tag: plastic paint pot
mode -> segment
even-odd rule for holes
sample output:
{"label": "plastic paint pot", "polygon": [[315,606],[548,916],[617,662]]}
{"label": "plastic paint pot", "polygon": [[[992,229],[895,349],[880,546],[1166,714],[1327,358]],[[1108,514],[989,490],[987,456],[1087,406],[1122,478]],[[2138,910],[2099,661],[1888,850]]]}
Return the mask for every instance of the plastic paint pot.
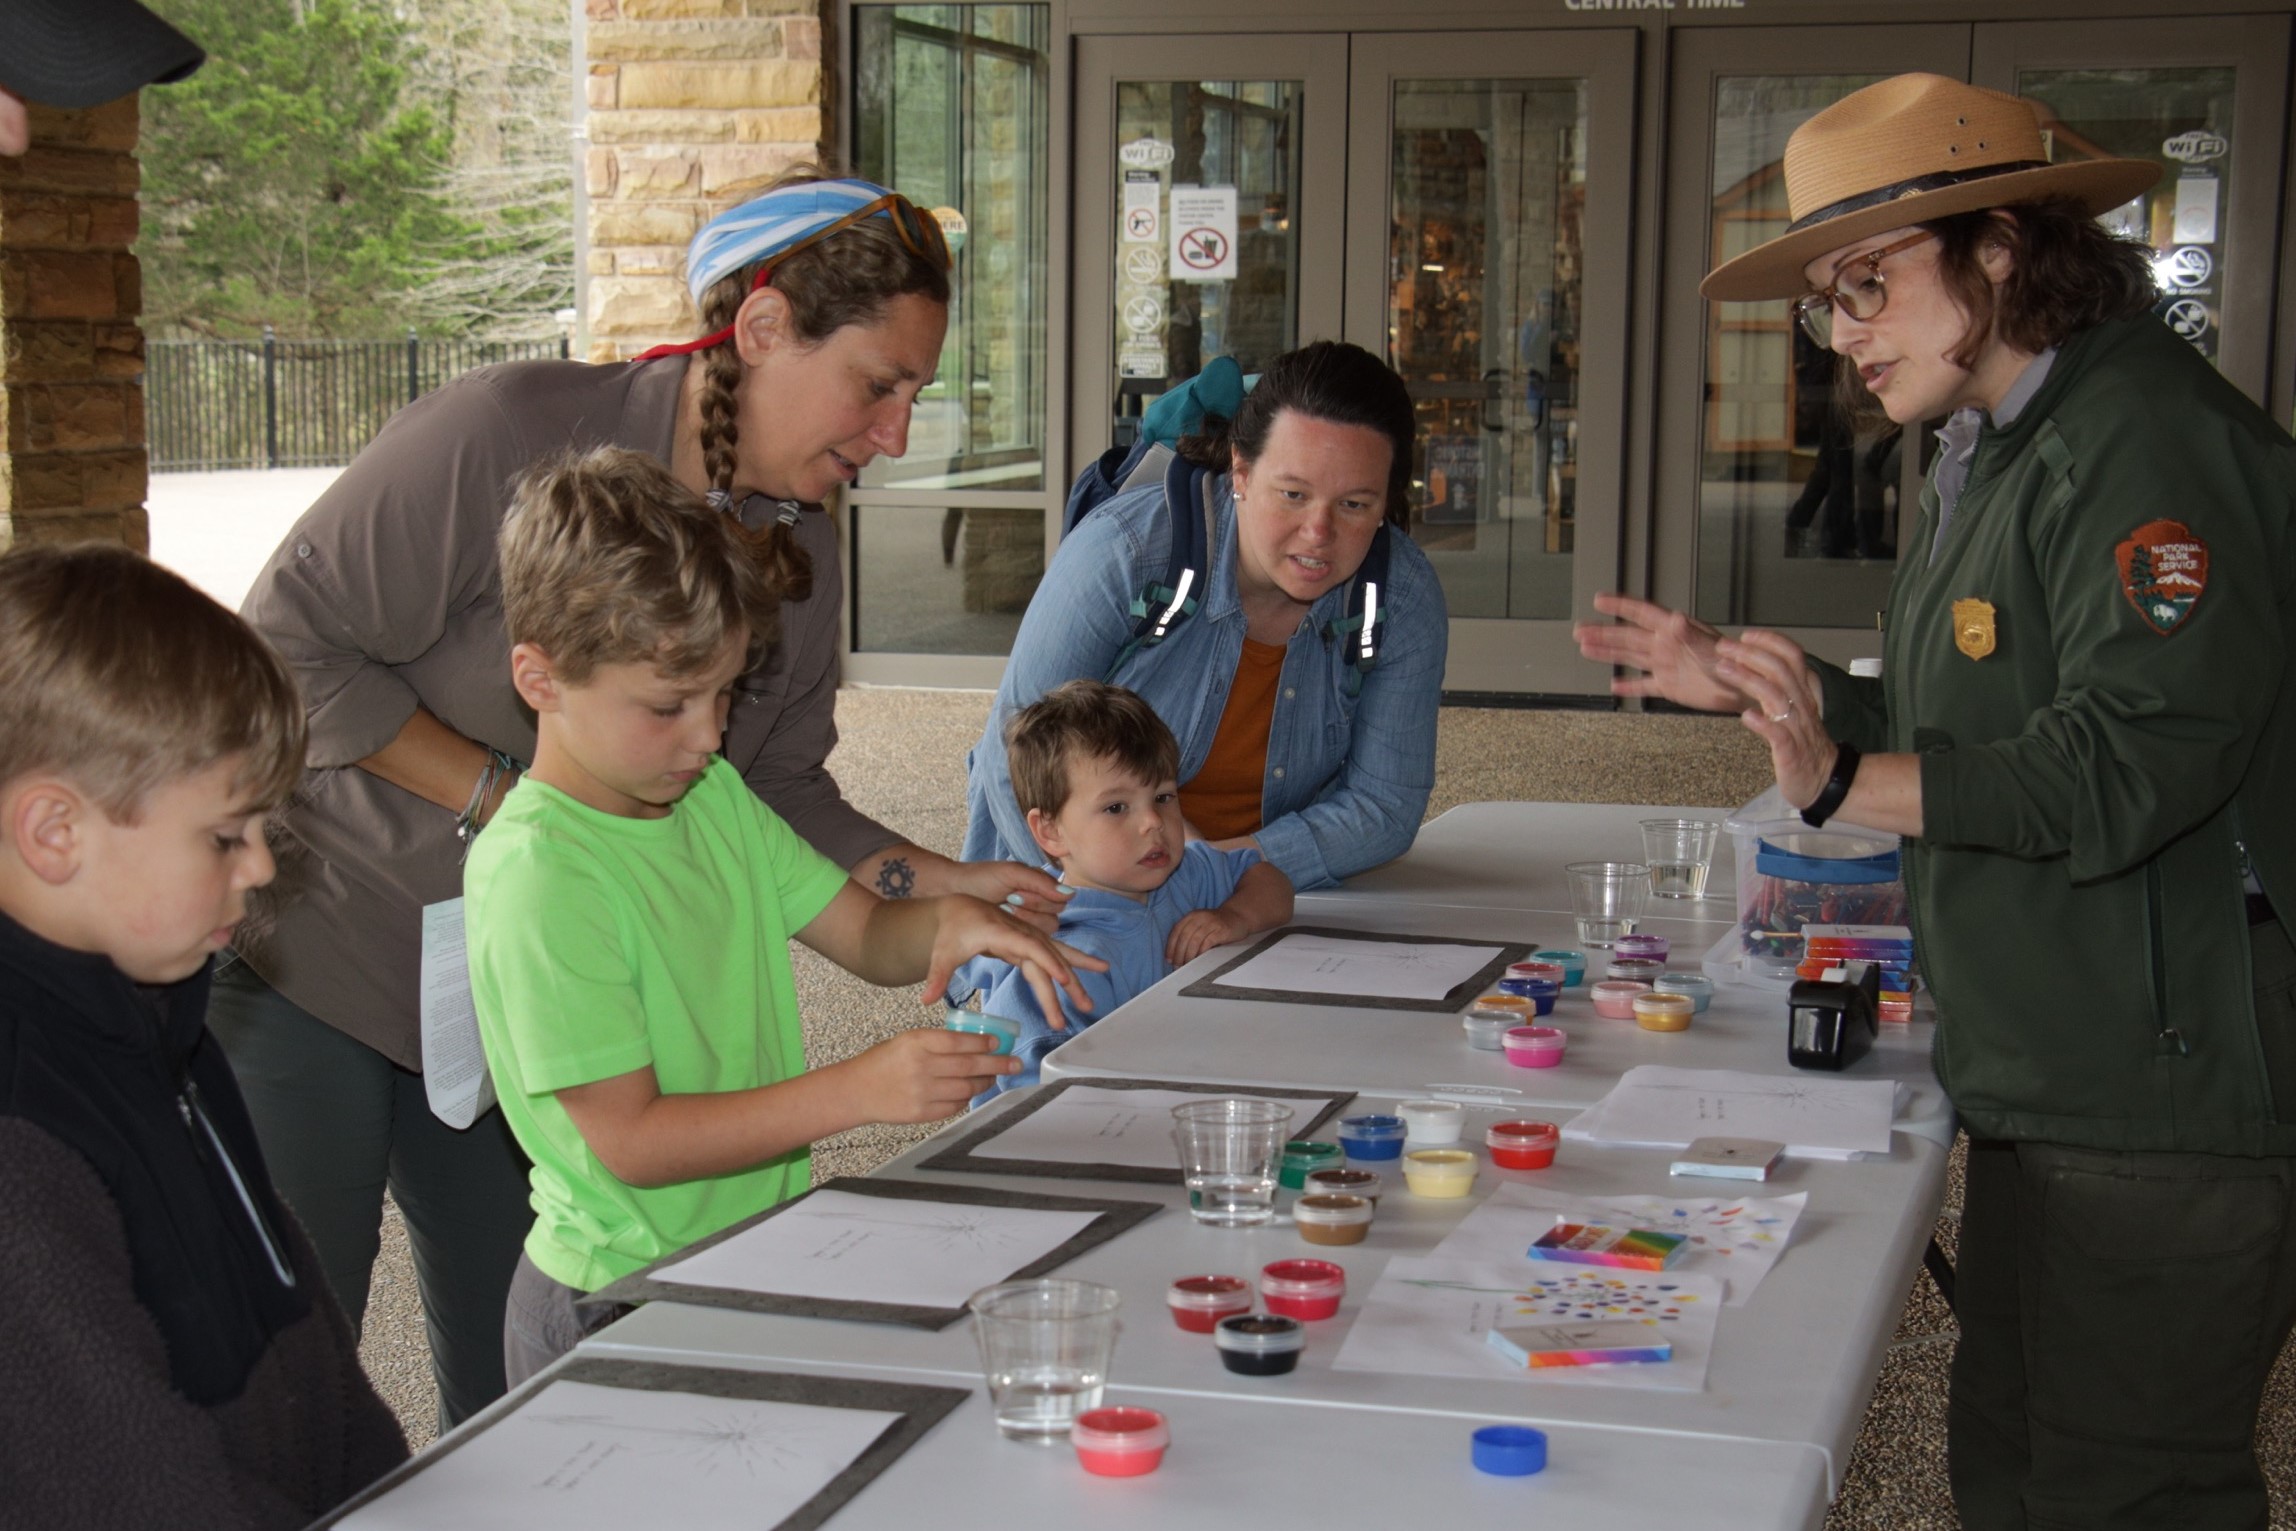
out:
{"label": "plastic paint pot", "polygon": [[1361,1243],[1369,1231],[1374,1215],[1373,1203],[1366,1198],[1350,1194],[1317,1193],[1301,1196],[1292,1209],[1295,1224],[1303,1240],[1320,1245],[1348,1245]]}
{"label": "plastic paint pot", "polygon": [[1408,1139],[1412,1144],[1439,1145],[1459,1142],[1463,1130],[1464,1107],[1456,1102],[1429,1100],[1406,1100],[1396,1108],[1406,1126]]}
{"label": "plastic paint pot", "polygon": [[1690,1027],[1695,1010],[1694,1000],[1688,995],[1651,992],[1636,996],[1632,1003],[1633,1014],[1638,1024],[1645,1030],[1657,1032],[1681,1032]]}
{"label": "plastic paint pot", "polygon": [[1525,1476],[1539,1473],[1546,1466],[1547,1444],[1545,1433],[1536,1429],[1519,1426],[1490,1426],[1476,1430],[1472,1436],[1471,1457],[1475,1469],[1488,1474],[1506,1476]]}
{"label": "plastic paint pot", "polygon": [[951,1012],[944,1024],[946,1030],[963,1034],[987,1035],[996,1042],[992,1055],[1010,1055],[1022,1032],[1021,1023],[1001,1016],[959,1010]]}
{"label": "plastic paint pot", "polygon": [[1534,1170],[1547,1168],[1552,1165],[1559,1143],[1559,1128],[1553,1123],[1529,1120],[1515,1120],[1495,1124],[1486,1131],[1486,1146],[1495,1165],[1506,1169]]}
{"label": "plastic paint pot", "polygon": [[1295,1191],[1302,1188],[1306,1174],[1315,1170],[1340,1166],[1345,1159],[1340,1145],[1318,1141],[1290,1140],[1284,1146],[1280,1157],[1279,1178],[1281,1186]]}
{"label": "plastic paint pot", "polygon": [[1328,1319],[1337,1313],[1345,1288],[1345,1270],[1333,1262],[1315,1259],[1285,1259],[1264,1266],[1259,1284],[1262,1301],[1269,1314],[1307,1321]]}
{"label": "plastic paint pot", "polygon": [[1142,1475],[1157,1470],[1170,1439],[1166,1416],[1151,1409],[1121,1406],[1090,1410],[1073,1421],[1070,1438],[1083,1468],[1097,1475],[1118,1477]]}
{"label": "plastic paint pot", "polygon": [[1510,977],[1501,980],[1499,987],[1502,995],[1525,999],[1531,1002],[1534,1014],[1541,1016],[1550,1014],[1561,991],[1561,983],[1557,980],[1542,978],[1518,978]]}
{"label": "plastic paint pot", "polygon": [[1714,992],[1713,982],[1702,974],[1674,971],[1668,971],[1651,982],[1654,992],[1686,995],[1693,1000],[1694,1013],[1704,1013],[1710,1006]]}
{"label": "plastic paint pot", "polygon": [[1670,942],[1667,937],[1653,934],[1628,934],[1618,938],[1613,947],[1616,957],[1654,960],[1664,964],[1670,952]]}
{"label": "plastic paint pot", "polygon": [[1376,1205],[1383,1187],[1382,1177],[1376,1172],[1352,1167],[1315,1170],[1307,1176],[1303,1189],[1304,1194],[1341,1194],[1358,1196]]}
{"label": "plastic paint pot", "polygon": [[1513,1066],[1527,1068],[1550,1068],[1559,1065],[1564,1058],[1567,1041],[1565,1033],[1558,1028],[1539,1026],[1519,1026],[1506,1033],[1503,1043],[1506,1059]]}
{"label": "plastic paint pot", "polygon": [[1665,972],[1663,961],[1649,959],[1619,958],[1607,965],[1605,976],[1609,981],[1631,981],[1651,984]]}
{"label": "plastic paint pot", "polygon": [[1521,979],[1543,979],[1551,981],[1560,986],[1567,982],[1568,972],[1560,962],[1534,958],[1510,964],[1506,971],[1506,977]]}
{"label": "plastic paint pot", "polygon": [[1532,1001],[1522,996],[1509,994],[1495,990],[1479,996],[1473,1003],[1473,1009],[1507,1010],[1526,1017],[1536,1009]]}
{"label": "plastic paint pot", "polygon": [[1521,1012],[1490,1009],[1478,1006],[1461,1018],[1469,1047],[1492,1052],[1502,1050],[1504,1033],[1524,1023]]}
{"label": "plastic paint pot", "polygon": [[1412,1151],[1404,1156],[1404,1172],[1407,1185],[1414,1195],[1436,1199],[1447,1199],[1465,1196],[1471,1188],[1477,1172],[1477,1159],[1471,1151],[1455,1148],[1438,1148]]}
{"label": "plastic paint pot", "polygon": [[1177,1327],[1192,1333],[1212,1333],[1221,1318],[1251,1311],[1254,1301],[1251,1286],[1244,1278],[1226,1275],[1200,1275],[1176,1279],[1168,1290],[1167,1301]]}
{"label": "plastic paint pot", "polygon": [[1225,1365],[1231,1372],[1251,1376],[1271,1376],[1289,1373],[1296,1367],[1305,1340],[1304,1329],[1298,1319],[1273,1313],[1235,1316],[1222,1320],[1215,1330],[1215,1344]]}
{"label": "plastic paint pot", "polygon": [[1634,1019],[1633,1001],[1639,995],[1650,992],[1650,986],[1641,982],[1606,981],[1592,985],[1590,992],[1597,1015],[1612,1019]]}
{"label": "plastic paint pot", "polygon": [[1587,967],[1587,958],[1585,952],[1572,949],[1547,949],[1534,952],[1531,960],[1555,963],[1564,969],[1564,987],[1577,987],[1582,985]]}
{"label": "plastic paint pot", "polygon": [[1339,1141],[1347,1158],[1367,1161],[1390,1160],[1400,1157],[1407,1127],[1401,1116],[1381,1114],[1365,1114],[1343,1118],[1339,1125]]}

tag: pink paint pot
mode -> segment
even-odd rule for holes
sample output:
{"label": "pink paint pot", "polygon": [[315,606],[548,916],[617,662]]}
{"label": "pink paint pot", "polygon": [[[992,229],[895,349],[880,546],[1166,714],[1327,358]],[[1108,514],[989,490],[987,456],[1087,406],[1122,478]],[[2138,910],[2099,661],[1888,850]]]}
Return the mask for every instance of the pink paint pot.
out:
{"label": "pink paint pot", "polygon": [[1559,1128],[1553,1123],[1529,1120],[1516,1120],[1494,1124],[1486,1132],[1486,1146],[1495,1165],[1503,1168],[1529,1170],[1544,1169],[1552,1165],[1559,1143]]}
{"label": "pink paint pot", "polygon": [[1609,980],[1592,985],[1589,991],[1596,1013],[1605,1018],[1627,1020],[1634,1019],[1634,1000],[1636,996],[1650,991],[1650,984],[1633,981]]}
{"label": "pink paint pot", "polygon": [[1251,1312],[1254,1302],[1251,1286],[1244,1278],[1227,1275],[1200,1275],[1176,1279],[1168,1290],[1167,1300],[1177,1327],[1192,1333],[1213,1333],[1220,1319],[1235,1314]]}
{"label": "pink paint pot", "polygon": [[1283,1259],[1266,1265],[1261,1273],[1260,1294],[1268,1313],[1306,1321],[1328,1319],[1337,1313],[1345,1288],[1345,1270],[1333,1262],[1316,1259]]}
{"label": "pink paint pot", "polygon": [[1156,1470],[1170,1441],[1166,1416],[1155,1410],[1120,1405],[1087,1411],[1072,1423],[1070,1438],[1083,1468],[1096,1475],[1117,1477],[1142,1475]]}
{"label": "pink paint pot", "polygon": [[1567,1038],[1560,1028],[1545,1026],[1517,1026],[1504,1034],[1503,1043],[1506,1059],[1512,1065],[1525,1068],[1550,1068],[1559,1065],[1565,1054]]}

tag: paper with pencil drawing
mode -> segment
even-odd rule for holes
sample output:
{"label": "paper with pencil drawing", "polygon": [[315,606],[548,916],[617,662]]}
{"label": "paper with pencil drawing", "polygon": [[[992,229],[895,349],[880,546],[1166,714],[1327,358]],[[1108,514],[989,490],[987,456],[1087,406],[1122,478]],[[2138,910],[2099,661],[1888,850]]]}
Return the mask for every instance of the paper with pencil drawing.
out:
{"label": "paper with pencil drawing", "polygon": [[684,1531],[772,1528],[811,1500],[902,1416],[894,1413],[558,1381],[338,1524],[350,1531],[627,1531],[632,1527],[675,1526]]}
{"label": "paper with pencil drawing", "polygon": [[1362,941],[1296,931],[1213,980],[1218,986],[1272,991],[1419,1001],[1441,1000],[1481,971],[1502,949],[1501,944],[1465,945],[1443,942]]}
{"label": "paper with pencil drawing", "polygon": [[1095,1220],[1096,1211],[1060,1211],[860,1195],[822,1189],[744,1231],[654,1272],[657,1281],[815,1298],[938,1308],[960,1308],[970,1295],[1045,1257]]}
{"label": "paper with pencil drawing", "polygon": [[1147,1089],[1110,1089],[1069,1081],[1057,1096],[969,1150],[974,1158],[1027,1160],[1053,1164],[1113,1164],[1177,1171],[1172,1112],[1179,1105],[1221,1098],[1271,1098],[1295,1110],[1295,1122],[1307,1122],[1328,1105],[1329,1100],[1258,1097],[1245,1088],[1214,1095],[1197,1092]]}

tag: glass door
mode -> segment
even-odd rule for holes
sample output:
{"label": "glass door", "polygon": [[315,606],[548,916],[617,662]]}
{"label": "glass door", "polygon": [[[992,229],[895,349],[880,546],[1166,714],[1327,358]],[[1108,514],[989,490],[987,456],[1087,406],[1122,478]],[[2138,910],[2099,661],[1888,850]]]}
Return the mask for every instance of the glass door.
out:
{"label": "glass door", "polygon": [[1422,457],[1415,471],[1411,532],[1438,572],[1453,621],[1446,689],[1515,693],[1578,693],[1600,686],[1568,638],[1573,612],[1591,615],[1591,595],[1616,584],[1621,504],[1621,427],[1635,34],[1625,30],[1357,38],[1351,77],[1346,326],[1348,337],[1383,356],[1406,378],[1418,410]]}

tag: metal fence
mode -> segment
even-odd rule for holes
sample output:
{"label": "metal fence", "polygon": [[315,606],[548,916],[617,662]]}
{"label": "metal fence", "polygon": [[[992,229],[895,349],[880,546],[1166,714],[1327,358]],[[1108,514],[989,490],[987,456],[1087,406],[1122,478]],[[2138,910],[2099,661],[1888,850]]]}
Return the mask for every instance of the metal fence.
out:
{"label": "metal fence", "polygon": [[505,361],[567,357],[568,341],[423,340],[410,332],[404,340],[282,340],[267,330],[261,341],[153,340],[147,343],[145,394],[149,466],[153,472],[240,468],[327,466],[348,463],[399,407],[473,368]]}

